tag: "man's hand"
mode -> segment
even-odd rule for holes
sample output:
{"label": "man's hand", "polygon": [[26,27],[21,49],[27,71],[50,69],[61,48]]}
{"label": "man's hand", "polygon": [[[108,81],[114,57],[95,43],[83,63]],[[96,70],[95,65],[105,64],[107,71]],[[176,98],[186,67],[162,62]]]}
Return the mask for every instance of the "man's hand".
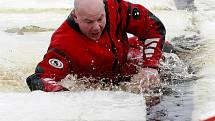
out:
{"label": "man's hand", "polygon": [[156,88],[160,86],[160,78],[157,70],[152,68],[143,68],[141,71],[143,77],[140,81],[140,86],[139,84],[140,92],[146,94],[149,94],[145,96],[146,104],[147,107],[151,107],[157,105],[159,102],[160,104],[160,96],[159,96],[153,93],[156,93],[154,92]]}
{"label": "man's hand", "polygon": [[147,92],[151,90],[155,89],[155,88],[160,86],[160,78],[157,70],[152,68],[142,68],[142,70],[140,72],[142,76],[142,80],[141,78],[139,85],[140,83],[139,87],[141,92]]}
{"label": "man's hand", "polygon": [[129,84],[129,87],[132,92],[142,93],[146,94],[148,93],[149,95],[151,91],[153,93],[156,88],[160,86],[160,78],[157,70],[152,68],[142,68],[140,72],[138,74],[134,75]]}

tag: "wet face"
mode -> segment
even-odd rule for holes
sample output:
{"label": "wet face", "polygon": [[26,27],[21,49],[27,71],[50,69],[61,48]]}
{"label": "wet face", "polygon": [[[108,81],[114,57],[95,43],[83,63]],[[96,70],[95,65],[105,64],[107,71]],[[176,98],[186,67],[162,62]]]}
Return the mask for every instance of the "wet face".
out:
{"label": "wet face", "polygon": [[[93,40],[97,40],[99,39],[101,35],[103,30],[104,30],[106,23],[106,15],[104,7],[104,6],[103,2],[101,5],[96,6],[92,6],[88,4],[88,6],[85,5],[87,4],[82,4],[78,6],[78,9],[75,9],[74,19],[77,24],[79,25],[80,29],[84,35]],[[87,7],[82,7],[85,6]]]}

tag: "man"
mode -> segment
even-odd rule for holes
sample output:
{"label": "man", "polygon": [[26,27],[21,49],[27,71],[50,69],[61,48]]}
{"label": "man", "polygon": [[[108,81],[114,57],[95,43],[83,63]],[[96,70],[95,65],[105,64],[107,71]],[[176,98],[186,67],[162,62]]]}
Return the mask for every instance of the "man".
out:
{"label": "man", "polygon": [[[87,77],[92,77],[98,81],[104,80],[107,83],[111,83],[116,84],[121,81],[131,81],[131,79],[135,74],[139,73],[143,75],[137,82],[141,90],[144,90],[158,85],[160,81],[158,71],[158,62],[162,54],[162,49],[165,38],[165,29],[161,21],[145,8],[138,4],[134,4],[121,0],[74,0],[74,9],[64,23],[56,30],[52,36],[50,45],[46,54],[45,55],[43,60],[37,65],[35,73],[27,78],[27,83],[31,91],[34,90],[41,90],[49,92],[69,90],[57,83],[68,74],[76,74],[78,78]],[[132,38],[127,38],[127,32],[136,36]],[[136,65],[140,65],[141,69],[138,69]]]}

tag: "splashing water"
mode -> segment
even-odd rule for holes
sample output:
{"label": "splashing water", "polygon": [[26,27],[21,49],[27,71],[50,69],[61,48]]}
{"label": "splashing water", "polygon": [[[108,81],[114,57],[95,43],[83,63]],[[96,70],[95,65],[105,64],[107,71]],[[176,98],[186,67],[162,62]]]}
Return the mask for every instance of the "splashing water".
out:
{"label": "splashing water", "polygon": [[160,75],[163,80],[166,81],[178,80],[187,78],[188,76],[189,78],[188,68],[186,64],[181,60],[180,59],[176,54],[172,53],[164,53],[162,58],[160,62]]}

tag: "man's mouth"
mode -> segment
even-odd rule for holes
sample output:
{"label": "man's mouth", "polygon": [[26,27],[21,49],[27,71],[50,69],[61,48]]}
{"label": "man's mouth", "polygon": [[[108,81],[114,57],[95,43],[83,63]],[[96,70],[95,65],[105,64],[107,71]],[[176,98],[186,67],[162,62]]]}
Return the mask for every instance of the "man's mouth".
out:
{"label": "man's mouth", "polygon": [[94,36],[98,36],[100,32],[93,32],[92,35]]}

